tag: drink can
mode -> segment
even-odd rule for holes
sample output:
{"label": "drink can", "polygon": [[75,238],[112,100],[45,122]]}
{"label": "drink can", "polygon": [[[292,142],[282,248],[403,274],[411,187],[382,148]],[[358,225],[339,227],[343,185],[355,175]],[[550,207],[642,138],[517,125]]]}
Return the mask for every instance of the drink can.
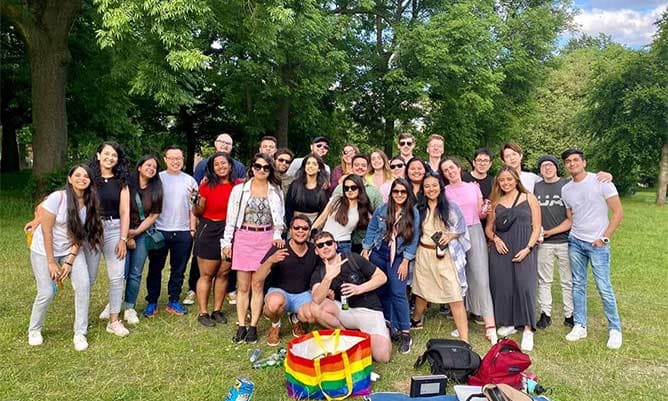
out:
{"label": "drink can", "polygon": [[32,243],[33,236],[33,232],[32,228],[29,228],[25,233],[26,237],[26,241],[28,248],[30,248]]}
{"label": "drink can", "polygon": [[236,377],[234,385],[230,389],[226,398],[225,397],[225,401],[247,401],[251,400],[253,393],[255,385],[250,379],[243,377]]}
{"label": "drink can", "polygon": [[483,201],[482,212],[485,213],[489,212],[490,207],[491,205],[491,201],[488,199],[486,199]]}

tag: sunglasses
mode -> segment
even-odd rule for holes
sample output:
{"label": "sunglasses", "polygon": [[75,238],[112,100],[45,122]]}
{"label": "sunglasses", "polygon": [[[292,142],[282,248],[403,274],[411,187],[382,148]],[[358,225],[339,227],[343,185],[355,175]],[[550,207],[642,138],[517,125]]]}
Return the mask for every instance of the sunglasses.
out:
{"label": "sunglasses", "polygon": [[395,189],[391,191],[393,193],[391,194],[400,195],[407,195],[408,193],[408,191],[407,190],[399,189]]}
{"label": "sunglasses", "polygon": [[399,145],[402,146],[410,146],[414,143],[411,141],[407,141],[401,140],[403,141],[399,141]]}
{"label": "sunglasses", "polygon": [[327,144],[319,143],[315,145],[317,146],[315,147],[320,148],[324,148],[325,150],[329,150],[329,146]]}
{"label": "sunglasses", "polygon": [[333,245],[334,241],[332,240],[328,240],[326,241],[315,243],[315,246],[319,249],[321,249],[325,247],[326,246],[328,247]]}
{"label": "sunglasses", "polygon": [[291,228],[296,231],[302,231],[306,232],[310,230],[310,227],[306,226],[299,226],[293,225]]}
{"label": "sunglasses", "polygon": [[257,163],[253,163],[252,168],[256,171],[264,170],[267,173],[271,171],[271,169],[270,165],[266,164],[265,165]]}
{"label": "sunglasses", "polygon": [[357,191],[359,189],[357,185],[345,186],[344,184],[343,189],[346,192],[350,192]]}
{"label": "sunglasses", "polygon": [[277,158],[276,161],[279,162],[288,164],[291,163],[292,160],[288,159],[281,158]]}
{"label": "sunglasses", "polygon": [[398,163],[396,164],[390,164],[390,168],[393,169],[402,168],[406,165],[403,163]]}

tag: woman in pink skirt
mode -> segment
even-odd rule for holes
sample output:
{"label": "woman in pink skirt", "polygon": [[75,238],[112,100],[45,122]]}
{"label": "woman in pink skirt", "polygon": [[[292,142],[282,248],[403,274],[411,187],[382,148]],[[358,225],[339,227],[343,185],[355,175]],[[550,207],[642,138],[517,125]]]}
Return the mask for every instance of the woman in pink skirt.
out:
{"label": "woman in pink skirt", "polygon": [[[224,257],[232,259],[232,269],[237,271],[237,299],[236,308],[239,327],[233,340],[237,343],[255,343],[257,339],[257,324],[262,310],[264,279],[257,279],[254,274],[260,266],[262,258],[272,246],[283,247],[284,241],[281,236],[284,226],[284,202],[279,180],[275,174],[273,161],[269,156],[257,153],[251,162],[246,183],[234,186],[228,204],[226,225],[223,238],[221,240],[221,247]],[[250,302],[251,313],[250,325],[246,328],[246,313]]]}

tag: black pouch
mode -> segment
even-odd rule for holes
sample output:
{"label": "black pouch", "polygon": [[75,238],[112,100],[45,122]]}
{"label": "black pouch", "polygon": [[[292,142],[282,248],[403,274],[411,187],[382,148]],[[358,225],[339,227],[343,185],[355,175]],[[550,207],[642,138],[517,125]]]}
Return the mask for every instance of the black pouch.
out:
{"label": "black pouch", "polygon": [[423,355],[418,358],[413,367],[418,368],[428,361],[430,365],[432,374],[444,374],[451,380],[458,383],[466,383],[469,377],[474,374],[480,368],[481,359],[479,355],[473,351],[471,345],[461,340],[447,339],[430,339],[427,343],[427,349]]}

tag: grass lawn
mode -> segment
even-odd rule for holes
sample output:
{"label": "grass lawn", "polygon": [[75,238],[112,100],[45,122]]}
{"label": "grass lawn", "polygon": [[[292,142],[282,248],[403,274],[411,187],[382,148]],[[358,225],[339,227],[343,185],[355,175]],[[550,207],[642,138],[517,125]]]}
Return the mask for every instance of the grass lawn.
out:
{"label": "grass lawn", "polygon": [[[252,346],[232,344],[235,324],[206,328],[196,322],[196,308],[184,317],[175,317],[164,312],[166,297],[164,286],[159,315],[150,320],[143,319],[127,338],[119,338],[106,333],[105,326],[97,317],[107,301],[107,283],[104,265],[93,288],[90,313],[89,350],[79,353],[72,347],[73,293],[68,281],[50,306],[43,332],[45,343],[40,347],[29,347],[26,333],[35,287],[22,227],[31,215],[32,203],[21,194],[27,175],[2,176],[0,200],[0,272],[1,317],[0,334],[0,400],[223,400],[235,376],[244,375],[256,383],[255,400],[287,400],[282,369],[252,370],[247,359]],[[607,330],[599,296],[591,279],[589,289],[589,316],[588,339],[570,344],[563,339],[568,329],[560,324],[563,319],[561,305],[554,306],[553,326],[536,334],[531,370],[539,376],[542,385],[553,388],[552,400],[668,400],[668,303],[665,296],[668,283],[668,207],[658,208],[653,205],[654,194],[643,192],[624,200],[625,219],[612,241],[612,274],[623,324],[624,344],[619,351],[606,349]],[[408,391],[410,376],[418,373],[411,367],[429,338],[448,338],[455,324],[431,310],[423,330],[415,333],[413,351],[407,355],[395,355],[389,364],[373,366],[382,378],[372,387],[377,391]],[[475,350],[483,355],[488,349],[481,326],[471,324],[471,339]],[[264,346],[269,323],[261,318],[259,346],[266,356],[271,347]],[[143,311],[145,290],[143,286],[138,299],[138,310]],[[557,282],[553,287],[555,303],[561,299]],[[289,325],[285,324],[282,345],[287,345]],[[225,313],[233,317],[233,308],[226,304]],[[427,373],[426,366],[419,373]]]}

